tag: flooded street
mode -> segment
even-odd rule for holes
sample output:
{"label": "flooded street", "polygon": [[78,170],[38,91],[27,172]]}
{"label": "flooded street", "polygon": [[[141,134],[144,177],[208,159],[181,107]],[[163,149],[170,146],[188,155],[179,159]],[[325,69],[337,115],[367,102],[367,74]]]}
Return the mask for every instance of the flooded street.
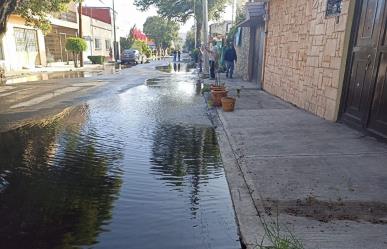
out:
{"label": "flooded street", "polygon": [[119,93],[90,100],[83,104],[66,109],[61,113],[48,119],[40,120],[11,131],[0,133],[0,248],[100,248],[163,249],[241,249],[233,209],[215,133],[206,114],[205,103],[196,82],[196,76],[183,64],[175,65],[171,64],[161,71],[159,77],[148,79],[143,85],[123,90]]}

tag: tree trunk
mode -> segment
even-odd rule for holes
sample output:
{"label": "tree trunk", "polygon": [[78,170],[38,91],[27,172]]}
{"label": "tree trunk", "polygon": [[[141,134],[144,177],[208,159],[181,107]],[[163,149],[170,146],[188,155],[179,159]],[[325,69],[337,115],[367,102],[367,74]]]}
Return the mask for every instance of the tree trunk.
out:
{"label": "tree trunk", "polygon": [[1,0],[0,3],[0,34],[2,34],[6,32],[6,26],[9,15],[15,11],[17,4],[20,1],[12,0]]}
{"label": "tree trunk", "polygon": [[78,54],[74,52],[73,51],[73,55],[74,67],[77,68],[78,68],[78,57],[77,59],[78,55]]}
{"label": "tree trunk", "polygon": [[196,26],[196,45],[197,47],[195,48],[199,48],[201,45],[201,39],[202,23],[200,23],[198,22]]}

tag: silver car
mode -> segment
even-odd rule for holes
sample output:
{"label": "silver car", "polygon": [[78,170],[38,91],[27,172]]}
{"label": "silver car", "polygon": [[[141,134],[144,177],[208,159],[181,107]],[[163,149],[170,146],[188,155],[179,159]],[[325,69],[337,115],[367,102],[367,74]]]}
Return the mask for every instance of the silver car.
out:
{"label": "silver car", "polygon": [[132,63],[136,64],[141,63],[141,55],[139,51],[134,49],[124,49],[121,55],[121,63],[125,64],[128,63]]}

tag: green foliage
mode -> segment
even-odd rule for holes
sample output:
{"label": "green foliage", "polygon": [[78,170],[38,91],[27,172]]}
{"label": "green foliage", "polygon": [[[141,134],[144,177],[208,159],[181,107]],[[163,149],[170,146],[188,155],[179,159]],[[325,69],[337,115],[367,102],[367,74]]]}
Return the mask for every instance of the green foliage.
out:
{"label": "green foliage", "polygon": [[76,37],[71,37],[66,39],[66,43],[65,47],[66,49],[67,50],[71,52],[78,53],[85,51],[87,49],[87,45],[86,41],[82,38]]}
{"label": "green foliage", "polygon": [[198,48],[196,48],[192,51],[191,55],[192,59],[197,63],[199,62],[199,56],[200,52]]}
{"label": "green foliage", "polygon": [[237,31],[237,25],[240,23],[246,19],[245,12],[245,8],[243,7],[237,9],[236,22],[238,24],[233,26],[230,30],[227,36],[227,42],[233,42],[235,37],[235,35]]}
{"label": "green foliage", "polygon": [[120,40],[120,45],[121,49],[130,49],[133,45],[135,41],[135,38],[133,36],[133,31],[136,27],[136,25],[134,25],[130,30],[130,31],[127,37],[121,37]]}
{"label": "green foliage", "polygon": [[138,50],[140,53],[146,55],[147,58],[151,57],[152,53],[152,51],[149,46],[148,46],[146,42],[138,40],[135,40],[131,48],[132,49]]}
{"label": "green foliage", "polygon": [[[265,234],[260,245],[258,245],[257,249],[305,249],[302,243],[286,226],[284,231],[283,230],[284,228],[279,225],[278,215],[276,220],[271,220],[270,222],[266,221],[262,216],[261,219],[261,223],[265,231]],[[264,246],[263,243],[266,238],[271,245],[272,246]]]}
{"label": "green foliage", "polygon": [[145,54],[146,57],[149,58],[152,56],[152,51],[150,47],[145,43],[142,45],[142,53]]}
{"label": "green foliage", "polygon": [[[147,10],[152,6],[156,7],[160,16],[176,21],[185,23],[186,21],[196,13],[195,18],[200,24],[202,20],[202,1],[192,0],[179,1],[171,0],[135,0],[133,3],[143,11]],[[226,0],[208,0],[209,19],[214,20],[219,19],[220,16],[224,11],[226,4],[230,1]]]}
{"label": "green foliage", "polygon": [[189,51],[193,51],[195,48],[195,30],[191,29],[190,32],[189,30],[186,36],[186,39],[184,44],[184,48]]}
{"label": "green foliage", "polygon": [[227,35],[227,41],[228,43],[232,43],[233,42],[238,28],[237,26],[233,26],[230,30],[228,34]]}
{"label": "green foliage", "polygon": [[93,64],[103,64],[105,60],[105,57],[103,56],[88,56],[88,58],[92,63]]}
{"label": "green foliage", "polygon": [[72,0],[26,0],[22,1],[10,0],[2,0],[0,4],[0,33],[4,33],[8,16],[14,13],[20,15],[25,19],[27,24],[34,26],[41,29],[45,32],[47,32],[51,29],[51,25],[48,19],[48,14],[60,12],[66,10],[67,6]]}
{"label": "green foliage", "polygon": [[180,28],[177,22],[171,21],[159,16],[152,16],[147,18],[146,22],[144,23],[143,30],[146,35],[150,38],[155,41],[157,47],[165,48],[169,48],[173,42],[178,40],[178,33]]}

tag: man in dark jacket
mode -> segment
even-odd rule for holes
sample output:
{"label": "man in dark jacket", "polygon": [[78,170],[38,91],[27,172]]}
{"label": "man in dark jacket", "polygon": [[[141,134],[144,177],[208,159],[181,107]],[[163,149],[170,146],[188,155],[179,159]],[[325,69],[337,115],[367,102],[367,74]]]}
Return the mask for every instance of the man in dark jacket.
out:
{"label": "man in dark jacket", "polygon": [[226,66],[226,77],[228,77],[232,78],[234,69],[234,62],[238,61],[237,60],[237,56],[236,51],[233,44],[231,43],[229,43],[227,48],[225,52],[224,58]]}

